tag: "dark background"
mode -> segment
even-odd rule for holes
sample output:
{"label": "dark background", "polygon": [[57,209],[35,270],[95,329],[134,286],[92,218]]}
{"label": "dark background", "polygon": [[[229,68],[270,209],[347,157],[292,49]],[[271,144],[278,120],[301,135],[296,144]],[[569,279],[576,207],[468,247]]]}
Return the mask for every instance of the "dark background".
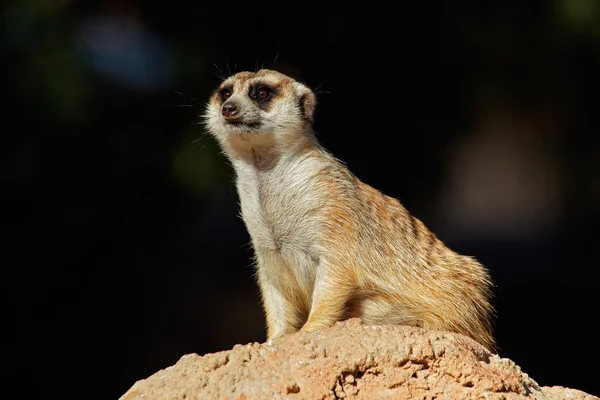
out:
{"label": "dark background", "polygon": [[496,282],[496,334],[502,356],[510,358],[541,385],[562,385],[600,395],[600,382],[591,364],[598,338],[600,159],[600,4],[595,0],[505,1],[484,5],[479,1],[400,3],[393,5],[345,2],[343,7],[297,2],[275,6],[191,0],[142,1],[11,0],[3,13],[1,113],[3,181],[5,331],[9,332],[5,360],[23,397],[56,395],[104,399],[119,397],[137,380],[175,363],[183,354],[217,352],[237,344],[264,340],[264,320],[252,274],[250,241],[238,212],[232,172],[213,139],[204,132],[198,116],[221,75],[263,66],[278,69],[319,90],[316,127],[320,140],[362,180],[398,199],[454,250],[476,256],[489,268]]}

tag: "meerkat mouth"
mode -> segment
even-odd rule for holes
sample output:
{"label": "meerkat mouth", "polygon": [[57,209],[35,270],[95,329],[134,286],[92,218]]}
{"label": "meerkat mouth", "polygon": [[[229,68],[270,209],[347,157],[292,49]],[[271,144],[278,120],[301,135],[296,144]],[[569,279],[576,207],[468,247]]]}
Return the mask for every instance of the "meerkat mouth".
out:
{"label": "meerkat mouth", "polygon": [[246,130],[251,131],[255,131],[262,127],[262,123],[258,122],[249,122],[242,120],[228,120],[230,121],[226,121],[227,125]]}

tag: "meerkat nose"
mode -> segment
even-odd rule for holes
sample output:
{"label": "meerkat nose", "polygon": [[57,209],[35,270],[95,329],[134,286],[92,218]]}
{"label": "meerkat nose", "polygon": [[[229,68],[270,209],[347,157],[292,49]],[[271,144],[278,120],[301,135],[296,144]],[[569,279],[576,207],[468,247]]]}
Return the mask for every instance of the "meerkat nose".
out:
{"label": "meerkat nose", "polygon": [[229,118],[235,116],[238,112],[238,108],[236,104],[232,102],[225,102],[222,107],[222,115],[227,118]]}

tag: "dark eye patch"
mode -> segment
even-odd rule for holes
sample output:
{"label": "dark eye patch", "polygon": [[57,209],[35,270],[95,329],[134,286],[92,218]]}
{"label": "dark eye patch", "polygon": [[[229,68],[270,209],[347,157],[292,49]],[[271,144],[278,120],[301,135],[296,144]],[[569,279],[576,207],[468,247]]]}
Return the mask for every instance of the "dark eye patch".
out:
{"label": "dark eye patch", "polygon": [[267,106],[271,100],[279,94],[278,89],[270,85],[263,83],[259,82],[252,85],[249,90],[249,97],[253,99],[261,108],[265,109],[269,108]]}
{"label": "dark eye patch", "polygon": [[220,98],[221,103],[225,102],[233,93],[233,88],[231,85],[227,85],[218,90],[219,100]]}

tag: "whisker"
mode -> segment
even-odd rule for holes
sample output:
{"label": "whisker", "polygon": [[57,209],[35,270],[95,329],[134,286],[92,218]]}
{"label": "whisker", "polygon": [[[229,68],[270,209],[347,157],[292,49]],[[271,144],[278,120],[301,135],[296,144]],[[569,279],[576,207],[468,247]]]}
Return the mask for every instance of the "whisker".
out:
{"label": "whisker", "polygon": [[204,136],[201,136],[191,142],[190,144],[190,148],[188,152],[191,152],[198,147],[201,143],[201,142],[204,138]]}
{"label": "whisker", "polygon": [[203,146],[199,146],[201,145],[199,144],[197,145],[196,145],[191,148],[190,148],[189,152],[191,153],[192,152],[196,149],[200,147],[201,148],[205,148],[204,144]]}
{"label": "whisker", "polygon": [[318,89],[321,88],[323,86],[324,82],[322,82],[313,89],[313,93],[318,94],[330,94],[333,92],[321,90]]}
{"label": "whisker", "polygon": [[188,95],[178,91],[174,91],[175,93],[180,95],[184,97],[186,97],[192,100],[192,101],[196,101],[195,98],[190,95]]}
{"label": "whisker", "polygon": [[226,75],[224,73],[218,65],[217,65],[215,56],[213,54],[213,64],[215,68],[219,71],[220,75],[221,76],[217,75],[217,77],[218,77],[223,80],[224,80],[224,77],[222,76]]}

